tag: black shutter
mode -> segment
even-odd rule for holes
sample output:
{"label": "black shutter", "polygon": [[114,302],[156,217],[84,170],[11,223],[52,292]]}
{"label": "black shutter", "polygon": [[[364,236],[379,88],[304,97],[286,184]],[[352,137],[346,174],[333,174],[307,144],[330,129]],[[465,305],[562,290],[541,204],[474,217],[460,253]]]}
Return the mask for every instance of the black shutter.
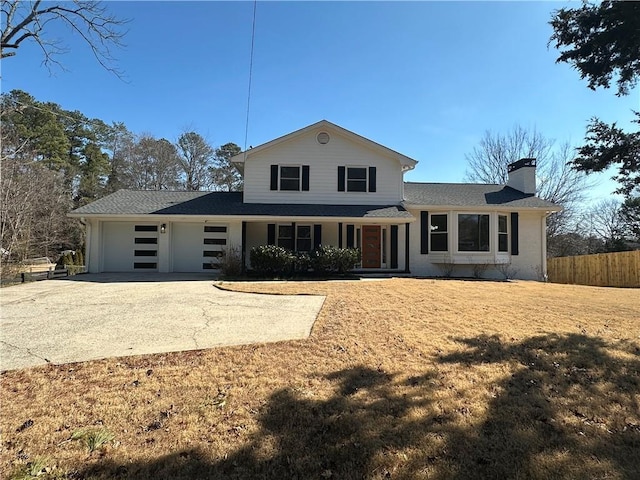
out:
{"label": "black shutter", "polygon": [[519,255],[519,238],[518,225],[519,217],[517,212],[512,212],[511,215],[511,255]]}
{"label": "black shutter", "polygon": [[347,225],[347,237],[346,241],[347,245],[347,248],[354,248],[354,235],[355,229],[354,225]]}
{"label": "black shutter", "polygon": [[406,222],[405,227],[405,270],[403,270],[407,273],[410,273],[409,264],[410,266],[410,253],[409,255],[410,249],[410,224]]}
{"label": "black shutter", "polygon": [[322,225],[320,224],[315,224],[314,227],[313,236],[314,241],[313,248],[316,249],[322,244]]}
{"label": "black shutter", "polygon": [[376,167],[369,167],[369,192],[376,192]]}
{"label": "black shutter", "polygon": [[275,237],[276,229],[276,225],[274,224],[268,224],[267,233],[267,244],[270,245],[275,245],[276,238]]}
{"label": "black shutter", "polygon": [[246,267],[246,239],[247,223],[246,221],[242,221],[241,240],[241,273],[245,273]]}
{"label": "black shutter", "polygon": [[345,167],[343,166],[339,166],[338,169],[338,191],[345,191],[345,178],[346,174]]}
{"label": "black shutter", "polygon": [[309,191],[309,167],[308,165],[304,165],[303,167],[302,165],[302,191]]}
{"label": "black shutter", "polygon": [[391,237],[390,241],[391,255],[391,263],[390,267],[393,269],[398,269],[398,225],[391,225]]}
{"label": "black shutter", "polygon": [[428,254],[429,250],[428,246],[429,244],[430,228],[428,211],[421,211],[420,214],[421,229],[420,252],[422,254]]}
{"label": "black shutter", "polygon": [[271,165],[270,184],[270,190],[277,190],[278,188],[278,165]]}
{"label": "black shutter", "polygon": [[338,223],[338,246],[339,248],[343,248],[343,225],[342,223]]}
{"label": "black shutter", "polygon": [[296,230],[296,226],[295,222],[293,222],[291,223],[292,231],[292,243],[291,250],[293,251],[297,251]]}

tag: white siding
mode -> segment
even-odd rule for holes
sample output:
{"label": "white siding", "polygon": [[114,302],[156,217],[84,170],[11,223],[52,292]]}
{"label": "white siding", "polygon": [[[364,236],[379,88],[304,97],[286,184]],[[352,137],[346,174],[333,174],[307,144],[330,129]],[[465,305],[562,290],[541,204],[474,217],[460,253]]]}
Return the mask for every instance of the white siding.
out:
{"label": "white siding", "polygon": [[[431,252],[427,254],[420,254],[421,238],[420,210],[411,210],[417,221],[411,225],[410,242],[410,270],[413,275],[424,276],[443,276],[442,261],[455,263],[453,276],[470,277],[473,273],[472,263],[485,263],[490,265],[482,276],[486,278],[503,278],[502,273],[494,267],[497,262],[510,261],[512,270],[515,274],[515,278],[535,280],[540,278],[542,273],[545,269],[545,253],[543,249],[543,240],[545,233],[543,226],[544,216],[541,212],[519,212],[519,255],[507,255],[497,252],[497,214],[510,215],[510,212],[500,212],[476,211],[470,210],[456,211],[429,210],[430,214],[448,214],[448,229],[449,252]],[[457,213],[490,213],[490,236],[491,250],[487,252],[457,252]],[[511,241],[511,228],[510,228],[509,246]]]}
{"label": "white siding", "polygon": [[[355,141],[348,139],[333,131],[329,131],[332,140],[323,146],[316,141],[316,135],[324,129],[317,129],[299,137],[289,140],[258,153],[248,156],[245,164],[244,185],[244,199],[245,203],[346,204],[360,204],[367,205],[399,203],[402,199],[402,173],[399,161]],[[310,191],[270,191],[270,165],[310,165]],[[377,192],[339,192],[337,188],[338,166],[376,166]]]}

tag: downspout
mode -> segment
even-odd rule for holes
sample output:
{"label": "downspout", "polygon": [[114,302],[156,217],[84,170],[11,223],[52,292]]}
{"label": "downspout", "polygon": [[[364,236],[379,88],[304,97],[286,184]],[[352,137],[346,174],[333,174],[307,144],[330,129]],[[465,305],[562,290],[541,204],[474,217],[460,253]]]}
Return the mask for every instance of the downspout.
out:
{"label": "downspout", "polygon": [[541,246],[542,274],[542,281],[546,282],[548,281],[547,262],[547,243],[546,230],[547,232],[546,220],[553,212],[548,211],[541,217]]}

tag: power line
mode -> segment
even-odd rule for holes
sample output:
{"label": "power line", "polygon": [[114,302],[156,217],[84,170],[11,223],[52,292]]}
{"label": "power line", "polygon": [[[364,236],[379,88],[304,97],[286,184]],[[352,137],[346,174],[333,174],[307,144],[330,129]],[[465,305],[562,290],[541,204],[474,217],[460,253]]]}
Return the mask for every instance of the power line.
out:
{"label": "power line", "polygon": [[22,106],[27,108],[31,108],[60,117],[63,117],[83,125],[89,125],[102,127],[103,126],[110,126],[107,124],[99,120],[91,119],[82,120],[71,116],[61,112],[50,109],[44,108],[38,105],[25,103],[18,100],[13,99],[11,102]]}
{"label": "power line", "polygon": [[245,157],[246,157],[248,135],[249,121],[251,90],[252,81],[253,59],[254,52],[255,30],[256,20],[257,0],[254,0],[253,17],[252,27],[250,56],[248,89],[247,102],[246,117],[245,132],[244,147]]}

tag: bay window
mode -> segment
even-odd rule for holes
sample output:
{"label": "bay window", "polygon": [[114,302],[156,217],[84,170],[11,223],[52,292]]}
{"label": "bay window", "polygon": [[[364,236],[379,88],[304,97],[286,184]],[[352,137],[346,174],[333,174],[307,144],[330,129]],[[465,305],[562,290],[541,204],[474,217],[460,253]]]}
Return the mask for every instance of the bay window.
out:
{"label": "bay window", "polygon": [[489,214],[458,214],[458,251],[465,252],[486,252],[490,251]]}
{"label": "bay window", "polygon": [[498,215],[498,252],[508,252],[509,250],[508,220],[507,215]]}

